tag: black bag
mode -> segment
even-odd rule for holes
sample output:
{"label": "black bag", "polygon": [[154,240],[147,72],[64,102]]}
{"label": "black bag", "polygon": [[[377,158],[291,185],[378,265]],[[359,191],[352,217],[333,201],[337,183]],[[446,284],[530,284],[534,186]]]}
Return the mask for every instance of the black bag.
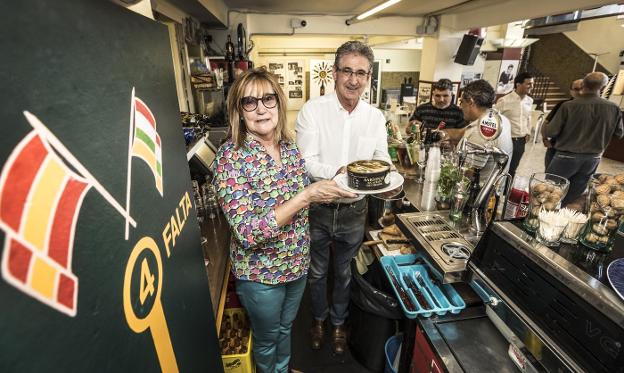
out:
{"label": "black bag", "polygon": [[352,266],[351,299],[349,318],[351,332],[348,341],[351,354],[358,362],[372,372],[383,372],[385,364],[385,357],[384,346],[387,339],[396,333],[399,325],[398,320],[402,318],[403,314],[397,299],[385,291],[390,286],[378,261],[374,261],[369,267],[368,271],[363,276],[358,273],[354,260]]}
{"label": "black bag", "polygon": [[383,276],[383,271],[377,262],[375,262],[369,266],[369,271],[362,276],[358,273],[354,260],[351,264],[352,268],[351,301],[362,310],[384,318],[396,320],[401,319],[403,316],[399,303],[395,297],[377,288],[382,286],[387,282]]}

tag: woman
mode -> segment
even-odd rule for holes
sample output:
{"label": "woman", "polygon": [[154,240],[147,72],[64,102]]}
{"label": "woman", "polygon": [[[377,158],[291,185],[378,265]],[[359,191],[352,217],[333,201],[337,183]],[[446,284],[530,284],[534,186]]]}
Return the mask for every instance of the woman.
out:
{"label": "woman", "polygon": [[305,286],[309,262],[308,206],[314,202],[327,203],[339,198],[356,196],[337,186],[334,181],[326,180],[310,184],[302,159],[292,135],[286,126],[286,99],[275,76],[261,68],[247,71],[237,78],[230,90],[227,102],[230,125],[228,140],[219,148],[214,165],[215,182],[218,192],[218,200],[233,233],[230,250],[230,257],[238,295],[249,316],[253,331],[254,356],[258,372],[287,372],[290,355],[290,332]]}

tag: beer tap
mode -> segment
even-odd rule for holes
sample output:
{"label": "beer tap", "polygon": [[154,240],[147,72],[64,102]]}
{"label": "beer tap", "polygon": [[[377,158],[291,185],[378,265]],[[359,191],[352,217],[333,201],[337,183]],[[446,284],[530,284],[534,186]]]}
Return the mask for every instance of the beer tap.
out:
{"label": "beer tap", "polygon": [[[460,169],[466,160],[470,155],[489,157],[491,156],[494,162],[494,168],[470,207],[472,211],[471,232],[480,237],[485,231],[487,224],[485,213],[492,188],[500,188],[501,182],[505,181],[506,185],[503,197],[505,207],[511,186],[511,175],[508,173],[503,173],[509,159],[508,155],[498,148],[487,143],[483,146],[467,141],[464,137],[458,145],[459,165]],[[485,166],[486,160],[481,167]]]}

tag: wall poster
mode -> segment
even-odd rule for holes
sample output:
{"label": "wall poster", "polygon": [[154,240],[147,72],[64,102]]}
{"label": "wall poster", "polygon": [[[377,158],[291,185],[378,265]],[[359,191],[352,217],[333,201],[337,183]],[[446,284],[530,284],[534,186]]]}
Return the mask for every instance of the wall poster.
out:
{"label": "wall poster", "polygon": [[188,372],[192,371],[219,372],[223,370],[201,246],[180,119],[168,32],[165,26],[108,1],[72,0],[51,3],[28,0],[12,2],[1,16],[7,36],[0,39],[0,48],[9,54],[0,61],[0,79],[3,83],[0,104],[0,245],[0,321],[0,372]]}
{"label": "wall poster", "polygon": [[433,82],[429,81],[421,81],[423,80],[419,81],[418,86],[417,99],[416,106],[419,106],[425,103],[427,103],[431,101],[432,90],[432,86]]}
{"label": "wall poster", "polygon": [[277,75],[280,83],[288,100],[288,110],[299,110],[303,106],[304,100],[304,93],[305,89],[304,82],[304,70],[303,72],[304,60],[279,59],[281,60],[269,60],[267,64],[268,66],[268,70]]}
{"label": "wall poster", "polygon": [[373,66],[367,88],[363,93],[361,97],[362,100],[369,103],[374,106],[378,107],[380,99],[380,85],[381,71],[380,67],[381,65],[379,60],[373,62]]}
{"label": "wall poster", "polygon": [[333,72],[332,72],[334,60],[318,60],[314,59],[310,61],[309,67],[310,75],[310,95],[309,99],[327,94],[333,92],[335,87],[335,83],[333,79]]}
{"label": "wall poster", "polygon": [[515,60],[502,60],[500,66],[500,72],[496,87],[496,94],[506,94],[511,92],[514,88],[514,81],[517,71],[519,65],[519,61]]}

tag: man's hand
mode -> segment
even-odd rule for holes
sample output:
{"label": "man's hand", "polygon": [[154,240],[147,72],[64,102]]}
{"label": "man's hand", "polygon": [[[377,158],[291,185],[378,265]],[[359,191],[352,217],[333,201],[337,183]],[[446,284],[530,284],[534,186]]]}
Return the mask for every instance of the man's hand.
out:
{"label": "man's hand", "polygon": [[528,143],[531,137],[530,133],[529,135],[528,133],[525,137],[525,143]]}
{"label": "man's hand", "polygon": [[542,138],[543,145],[547,148],[551,148],[553,145],[551,141],[549,139],[545,138],[543,140]]}

